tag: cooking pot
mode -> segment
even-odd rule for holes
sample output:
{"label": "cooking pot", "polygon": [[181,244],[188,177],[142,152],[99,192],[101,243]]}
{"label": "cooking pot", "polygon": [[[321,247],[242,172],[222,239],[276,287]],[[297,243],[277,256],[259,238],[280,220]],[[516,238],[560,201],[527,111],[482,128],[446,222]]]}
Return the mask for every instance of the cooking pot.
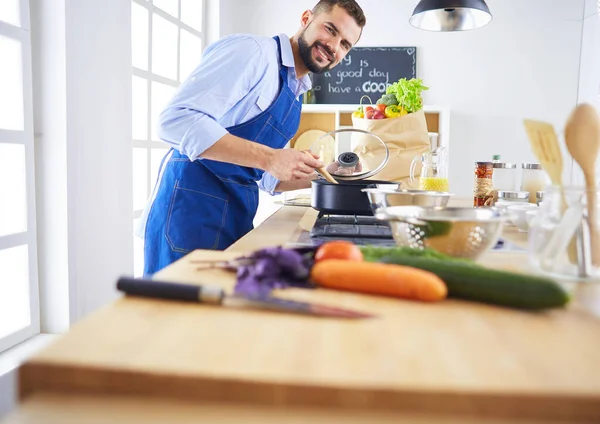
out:
{"label": "cooking pot", "polygon": [[362,189],[367,188],[398,188],[399,184],[394,182],[373,180],[341,181],[337,184],[331,183],[323,179],[312,180],[311,206],[315,209],[325,214],[340,215],[373,215],[368,196]]}
{"label": "cooking pot", "polygon": [[330,172],[333,178],[337,180],[338,184],[332,183],[320,178],[312,181],[311,206],[322,213],[338,215],[373,215],[368,195],[361,190],[368,188],[399,188],[399,183],[387,181],[365,179],[379,173],[387,163],[389,158],[389,151],[384,141],[378,136],[368,131],[357,129],[340,129],[327,133],[314,142],[315,145],[322,138],[345,132],[356,132],[370,135],[376,138],[385,148],[385,157],[377,168],[370,170],[357,169],[358,157],[355,152],[343,152],[337,156],[338,172]]}

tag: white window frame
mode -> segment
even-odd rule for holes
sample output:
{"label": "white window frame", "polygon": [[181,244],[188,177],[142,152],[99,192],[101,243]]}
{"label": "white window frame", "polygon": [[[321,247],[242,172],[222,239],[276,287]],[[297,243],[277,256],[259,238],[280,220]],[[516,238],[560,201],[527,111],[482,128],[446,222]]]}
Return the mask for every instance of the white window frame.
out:
{"label": "white window frame", "polygon": [[[146,165],[147,172],[146,179],[146,191],[147,197],[149,197],[154,184],[151,177],[151,148],[165,148],[166,144],[160,141],[152,140],[152,114],[151,110],[152,98],[152,81],[157,82],[177,88],[181,82],[180,58],[181,54],[181,29],[186,30],[201,39],[202,51],[205,47],[206,19],[206,0],[203,0],[202,7],[203,30],[199,31],[193,28],[181,21],[181,0],[173,0],[178,2],[179,18],[173,16],[154,5],[152,0],[133,0],[131,1],[149,10],[148,17],[148,56],[147,71],[133,66],[133,75],[142,78],[146,80],[148,97],[147,114],[147,137],[145,140],[133,139],[133,148],[147,148]],[[177,68],[177,80],[175,80],[158,75],[152,72],[152,36],[153,24],[152,14],[155,13],[178,27]],[[142,209],[133,210],[133,219],[141,217]]]}
{"label": "white window frame", "polygon": [[35,187],[35,174],[32,85],[32,60],[30,26],[30,9],[29,0],[20,0],[20,16],[21,26],[19,27],[0,21],[0,35],[19,41],[22,47],[23,91],[24,123],[24,131],[17,131],[0,129],[0,142],[16,144],[25,146],[27,205],[27,231],[0,237],[0,251],[24,245],[28,246],[30,324],[22,329],[0,338],[0,352],[5,350],[39,333],[40,325],[37,246]]}
{"label": "white window frame", "polygon": [[[137,139],[132,139],[132,148],[146,148],[146,198],[150,197],[155,181],[152,175],[152,149],[169,147],[163,142],[152,139],[152,82],[158,82],[176,88],[182,83],[181,66],[181,31],[185,30],[200,38],[202,52],[206,46],[207,22],[207,0],[202,0],[202,30],[198,31],[181,20],[181,0],[175,0],[178,4],[178,17],[173,16],[154,5],[153,0],[132,0],[132,2],[148,10],[147,57],[147,70],[142,69],[132,66],[132,75],[144,79],[146,83],[147,96],[146,125],[146,132],[147,136],[145,140]],[[152,71],[153,31],[153,17],[154,13],[177,26],[178,33],[177,50],[177,81],[157,74]],[[143,209],[134,209],[132,217],[135,220],[141,217]],[[136,188],[134,186],[134,197]]]}

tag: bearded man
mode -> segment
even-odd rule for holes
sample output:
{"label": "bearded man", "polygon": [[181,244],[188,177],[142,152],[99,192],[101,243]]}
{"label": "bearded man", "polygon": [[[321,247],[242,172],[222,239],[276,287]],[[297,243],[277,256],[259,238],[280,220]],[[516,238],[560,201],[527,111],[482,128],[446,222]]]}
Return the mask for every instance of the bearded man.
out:
{"label": "bearded man", "polygon": [[151,275],[195,249],[225,249],[251,230],[258,205],[258,189],[273,193],[310,187],[310,181],[316,177],[315,169],[324,165],[315,154],[283,148],[298,130],[302,105],[302,95],[312,87],[308,72],[323,73],[338,65],[358,41],[366,21],[363,11],[355,0],[322,0],[301,15],[299,31],[291,38],[283,34],[271,38],[242,34],[227,36],[207,48],[199,65],[181,85],[160,116],[158,135],[172,147],[163,160],[153,195],[141,220],[144,238],[144,275]]}

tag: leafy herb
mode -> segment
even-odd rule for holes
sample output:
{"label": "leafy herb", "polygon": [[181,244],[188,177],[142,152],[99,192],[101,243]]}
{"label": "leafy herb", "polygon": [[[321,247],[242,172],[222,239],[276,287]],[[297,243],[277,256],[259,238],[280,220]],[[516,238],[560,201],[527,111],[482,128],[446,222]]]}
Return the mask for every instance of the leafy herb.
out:
{"label": "leafy herb", "polygon": [[421,95],[422,91],[428,90],[430,88],[422,84],[422,80],[413,78],[409,80],[403,78],[396,82],[395,82],[386,89],[386,95],[391,94],[395,95],[399,106],[403,107],[408,113],[414,113],[423,108],[423,100]]}

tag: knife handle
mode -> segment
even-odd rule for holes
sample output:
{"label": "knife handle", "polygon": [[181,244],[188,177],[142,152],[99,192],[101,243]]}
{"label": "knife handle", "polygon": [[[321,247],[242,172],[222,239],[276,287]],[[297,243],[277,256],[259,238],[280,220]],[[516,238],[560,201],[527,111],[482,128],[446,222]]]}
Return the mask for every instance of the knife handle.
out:
{"label": "knife handle", "polygon": [[218,287],[195,285],[136,278],[121,276],[117,282],[117,289],[129,295],[171,300],[221,304],[225,295],[224,290]]}

